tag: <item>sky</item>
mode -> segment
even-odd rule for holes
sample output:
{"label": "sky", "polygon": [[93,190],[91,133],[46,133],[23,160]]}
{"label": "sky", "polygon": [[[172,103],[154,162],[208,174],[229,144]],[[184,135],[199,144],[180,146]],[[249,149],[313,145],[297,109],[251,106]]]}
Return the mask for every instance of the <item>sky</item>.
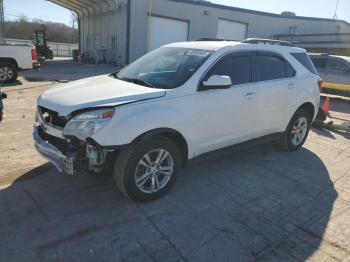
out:
{"label": "sky", "polygon": [[[301,0],[211,0],[211,2],[249,9],[274,13],[280,14],[283,11],[291,11],[300,16],[306,16],[328,18],[333,18],[334,13],[337,0],[319,0],[315,1]],[[48,21],[61,22],[71,26],[72,20],[70,11],[45,0],[4,0],[5,16],[6,21],[15,19],[19,16],[24,15],[30,18],[37,18]],[[338,18],[350,22],[350,0],[339,0],[339,5],[337,15]]]}

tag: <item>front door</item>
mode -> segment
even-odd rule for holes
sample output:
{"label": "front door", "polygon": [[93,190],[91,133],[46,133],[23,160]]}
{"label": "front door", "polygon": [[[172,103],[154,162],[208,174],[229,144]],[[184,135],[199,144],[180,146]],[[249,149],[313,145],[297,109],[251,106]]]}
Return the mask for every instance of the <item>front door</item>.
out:
{"label": "front door", "polygon": [[193,129],[195,133],[196,155],[202,154],[211,151],[228,146],[254,138],[256,125],[259,94],[254,79],[255,78],[253,57],[251,53],[247,52],[236,52],[224,56],[214,65],[204,77],[203,82],[213,75],[230,76],[233,84],[230,88],[222,89],[198,90],[196,101],[196,117],[193,123]]}

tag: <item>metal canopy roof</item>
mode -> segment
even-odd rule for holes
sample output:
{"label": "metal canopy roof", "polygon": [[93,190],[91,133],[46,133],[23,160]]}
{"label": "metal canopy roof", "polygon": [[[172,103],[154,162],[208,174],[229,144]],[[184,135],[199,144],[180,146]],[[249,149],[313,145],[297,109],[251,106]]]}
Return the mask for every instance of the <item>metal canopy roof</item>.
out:
{"label": "metal canopy roof", "polygon": [[110,10],[117,10],[121,4],[125,3],[125,0],[46,0],[48,1],[68,9],[75,12],[80,16],[90,14],[101,14],[109,11]]}

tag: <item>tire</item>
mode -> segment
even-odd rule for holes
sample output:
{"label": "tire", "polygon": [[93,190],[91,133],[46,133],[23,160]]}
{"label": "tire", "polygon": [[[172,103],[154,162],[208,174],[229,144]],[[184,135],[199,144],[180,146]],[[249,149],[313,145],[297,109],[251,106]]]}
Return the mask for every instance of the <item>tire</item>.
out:
{"label": "tire", "polygon": [[[126,197],[137,202],[150,202],[163,196],[174,186],[181,164],[181,157],[179,149],[173,141],[166,137],[162,136],[153,136],[153,137],[135,144],[131,144],[125,149],[121,151],[117,158],[114,171],[115,180],[118,187]],[[161,152],[167,157],[155,165],[157,159]],[[136,180],[140,181],[138,186]]]}
{"label": "tire", "polygon": [[[290,121],[286,130],[284,133],[280,144],[284,150],[289,151],[295,151],[301,148],[305,142],[308,136],[309,131],[311,126],[311,117],[309,113],[303,109],[298,109]],[[298,129],[298,125],[302,123],[299,128]],[[299,134],[301,136],[298,136],[298,132]],[[296,135],[298,137],[295,139]],[[305,129],[303,128],[305,125]]]}
{"label": "tire", "polygon": [[16,81],[17,79],[18,73],[18,69],[16,65],[12,63],[4,62],[0,62],[0,81],[4,82],[5,83],[12,83]]}
{"label": "tire", "polygon": [[52,60],[54,59],[53,51],[50,49],[49,48],[47,52],[48,55],[47,59]]}

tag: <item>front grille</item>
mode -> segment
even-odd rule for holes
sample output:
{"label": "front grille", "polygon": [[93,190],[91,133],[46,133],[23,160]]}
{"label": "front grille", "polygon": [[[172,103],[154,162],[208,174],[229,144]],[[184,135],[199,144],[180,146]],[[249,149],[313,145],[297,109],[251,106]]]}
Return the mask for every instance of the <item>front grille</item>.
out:
{"label": "front grille", "polygon": [[59,138],[55,137],[44,132],[41,127],[39,127],[38,132],[41,139],[56,147],[58,149],[63,153],[64,153],[68,152],[69,148],[69,145],[66,140]]}
{"label": "front grille", "polygon": [[59,116],[57,112],[54,111],[43,107],[39,107],[38,110],[39,113],[44,121],[48,124],[55,127],[64,128],[67,122],[67,121],[66,117]]}

